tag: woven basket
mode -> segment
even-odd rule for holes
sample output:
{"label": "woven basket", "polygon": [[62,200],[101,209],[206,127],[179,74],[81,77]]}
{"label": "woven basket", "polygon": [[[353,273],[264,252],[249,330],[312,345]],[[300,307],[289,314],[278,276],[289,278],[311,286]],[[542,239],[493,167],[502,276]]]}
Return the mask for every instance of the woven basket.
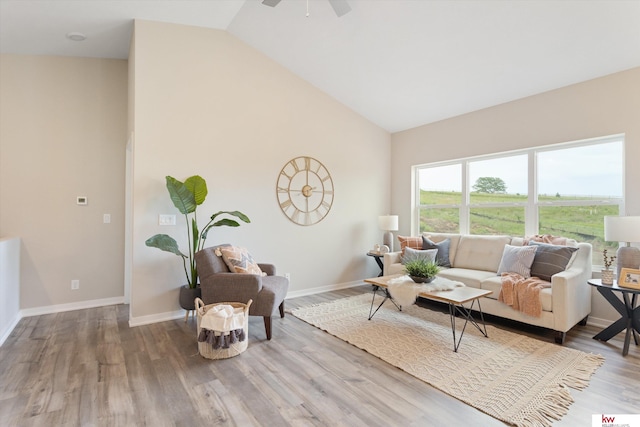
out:
{"label": "woven basket", "polygon": [[[195,298],[195,307],[197,315],[197,332],[196,337],[198,337],[201,330],[200,326],[202,317],[209,310],[214,306],[223,305],[229,305],[234,308],[243,308],[244,312],[243,331],[244,329],[245,340],[230,344],[228,348],[222,348],[214,349],[212,345],[206,342],[198,342],[198,349],[201,356],[210,359],[223,359],[233,357],[238,355],[246,350],[248,346],[248,326],[249,310],[252,300],[249,300],[247,304],[234,302],[225,302],[206,305],[200,298]],[[221,335],[228,334],[228,331],[215,331],[216,335]]]}

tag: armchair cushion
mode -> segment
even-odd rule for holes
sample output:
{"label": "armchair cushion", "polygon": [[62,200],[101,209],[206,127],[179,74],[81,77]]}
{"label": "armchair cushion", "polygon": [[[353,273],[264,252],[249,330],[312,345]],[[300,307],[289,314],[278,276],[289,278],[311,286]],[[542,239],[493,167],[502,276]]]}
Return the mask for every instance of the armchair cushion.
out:
{"label": "armchair cushion", "polygon": [[220,255],[229,269],[229,272],[254,274],[259,275],[265,275],[246,248],[233,246],[225,246],[217,248],[216,255]]}

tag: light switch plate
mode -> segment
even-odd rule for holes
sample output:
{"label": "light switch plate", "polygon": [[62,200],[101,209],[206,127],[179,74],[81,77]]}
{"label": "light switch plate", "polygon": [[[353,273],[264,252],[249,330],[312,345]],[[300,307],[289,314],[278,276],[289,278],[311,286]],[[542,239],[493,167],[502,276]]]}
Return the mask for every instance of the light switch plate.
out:
{"label": "light switch plate", "polygon": [[158,221],[159,225],[176,225],[176,216],[174,215],[165,215],[161,214]]}

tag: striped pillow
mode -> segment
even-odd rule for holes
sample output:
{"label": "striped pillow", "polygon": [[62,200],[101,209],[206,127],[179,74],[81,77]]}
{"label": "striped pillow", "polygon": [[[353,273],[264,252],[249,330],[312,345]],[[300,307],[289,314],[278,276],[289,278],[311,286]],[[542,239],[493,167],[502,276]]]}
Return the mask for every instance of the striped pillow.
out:
{"label": "striped pillow", "polygon": [[514,246],[506,244],[504,248],[502,257],[497,274],[500,275],[507,272],[516,273],[526,278],[531,277],[531,267],[533,263],[537,248],[536,246]]}
{"label": "striped pillow", "polygon": [[538,248],[535,255],[534,261],[531,267],[531,275],[550,282],[553,275],[560,272],[564,271],[571,260],[573,254],[579,249],[574,247],[563,246],[541,243],[530,241],[529,245]]}

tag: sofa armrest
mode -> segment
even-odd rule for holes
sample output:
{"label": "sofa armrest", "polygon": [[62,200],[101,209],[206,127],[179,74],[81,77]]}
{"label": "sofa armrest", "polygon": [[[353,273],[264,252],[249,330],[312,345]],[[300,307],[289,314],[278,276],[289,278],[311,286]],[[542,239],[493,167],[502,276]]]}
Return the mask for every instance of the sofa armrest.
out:
{"label": "sofa armrest", "polygon": [[392,264],[401,263],[401,252],[399,251],[397,252],[392,252],[384,254],[383,261],[383,275],[388,275],[389,268]]}
{"label": "sofa armrest", "polygon": [[586,243],[580,243],[576,256],[569,269],[552,276],[552,309],[554,314],[555,330],[565,332],[589,315],[591,311],[591,288],[587,282],[591,277],[591,257],[592,249],[590,244]]}

